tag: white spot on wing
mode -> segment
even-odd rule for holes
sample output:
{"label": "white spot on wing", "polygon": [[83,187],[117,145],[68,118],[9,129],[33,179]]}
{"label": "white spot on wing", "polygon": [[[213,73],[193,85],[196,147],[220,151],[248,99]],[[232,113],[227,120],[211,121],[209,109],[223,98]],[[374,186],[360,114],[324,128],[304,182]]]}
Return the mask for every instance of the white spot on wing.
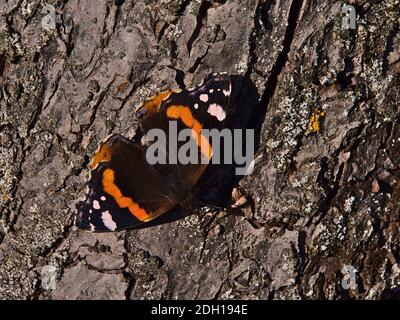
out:
{"label": "white spot on wing", "polygon": [[210,105],[207,111],[209,114],[215,117],[220,121],[224,120],[226,116],[226,114],[222,107],[219,105],[214,103]]}
{"label": "white spot on wing", "polygon": [[212,93],[214,92],[214,89],[210,89],[209,92]]}
{"label": "white spot on wing", "polygon": [[101,196],[100,200],[101,199],[103,201],[107,200],[106,199],[106,197],[105,196]]}
{"label": "white spot on wing", "polygon": [[98,201],[96,200],[94,200],[93,203],[93,208],[97,210],[100,209],[100,205]]}
{"label": "white spot on wing", "polygon": [[202,102],[207,102],[209,97],[208,98],[208,94],[201,94],[199,98]]}
{"label": "white spot on wing", "polygon": [[230,94],[230,89],[228,90],[223,90],[223,92],[225,96],[229,96]]}
{"label": "white spot on wing", "polygon": [[92,213],[93,212],[92,209],[89,209],[89,213]]}
{"label": "white spot on wing", "polygon": [[194,105],[195,110],[196,108],[197,110],[199,106],[196,102]]}
{"label": "white spot on wing", "polygon": [[95,226],[91,223],[89,224],[90,226],[91,231],[94,231],[95,230]]}
{"label": "white spot on wing", "polygon": [[103,212],[102,211],[102,216],[101,218],[106,228],[107,228],[112,231],[114,231],[115,230],[117,226],[115,222],[113,220],[111,215],[108,210]]}

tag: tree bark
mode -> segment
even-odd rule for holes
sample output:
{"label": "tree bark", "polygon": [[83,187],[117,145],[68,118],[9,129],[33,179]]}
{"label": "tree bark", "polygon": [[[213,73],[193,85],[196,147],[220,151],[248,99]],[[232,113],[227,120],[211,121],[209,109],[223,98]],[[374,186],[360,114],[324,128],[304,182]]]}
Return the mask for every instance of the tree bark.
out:
{"label": "tree bark", "polygon": [[[209,1],[205,0],[96,0],[92,1],[66,0],[47,1],[47,8],[41,0],[0,1],[0,127],[1,131],[0,180],[0,298],[5,299],[242,299],[246,298],[263,299],[371,299],[400,297],[399,245],[400,161],[400,4],[398,0],[348,1],[357,11],[356,30],[342,28],[342,1],[280,0]],[[207,74],[219,71],[239,75],[252,82],[260,99],[254,105],[249,124],[259,131],[259,147],[254,172],[238,183],[254,204],[243,209],[245,216],[257,221],[256,226],[243,216],[211,213],[191,215],[183,219],[149,228],[109,234],[95,234],[77,230],[73,225],[76,201],[82,196],[89,171],[87,165],[99,142],[112,132],[132,137],[136,129],[134,107],[147,98],[165,89],[199,83]],[[55,287],[47,288],[45,284],[47,266],[55,266]]]}

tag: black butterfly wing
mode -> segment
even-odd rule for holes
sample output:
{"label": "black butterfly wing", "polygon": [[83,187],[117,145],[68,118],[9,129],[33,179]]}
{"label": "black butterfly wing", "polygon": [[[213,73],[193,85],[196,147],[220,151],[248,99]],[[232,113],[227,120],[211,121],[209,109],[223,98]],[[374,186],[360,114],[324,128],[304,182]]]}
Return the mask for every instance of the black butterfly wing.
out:
{"label": "black butterfly wing", "polygon": [[232,87],[230,76],[226,73],[214,73],[205,78],[205,80],[199,85],[193,88],[187,89],[185,93],[181,95],[173,94],[170,97],[164,104],[163,108],[168,108],[168,104],[187,104],[190,108],[195,118],[201,120],[203,129],[216,129],[220,130],[224,128],[227,118],[234,112],[233,107],[230,102]]}
{"label": "black butterfly wing", "polygon": [[[157,128],[163,130],[166,134],[168,142],[169,136],[169,126],[171,121],[177,121],[178,132],[184,129],[192,129],[194,138],[198,146],[198,162],[181,165],[168,164],[169,170],[173,172],[190,182],[193,187],[207,167],[214,151],[212,147],[211,142],[207,137],[203,135],[201,130],[208,129],[215,129],[219,130],[223,129],[229,116],[233,113],[233,109],[230,103],[231,91],[231,83],[229,75],[225,73],[216,73],[210,75],[199,85],[193,88],[183,90],[178,92],[172,91],[165,92],[149,102],[143,105],[139,112],[141,115],[141,126],[142,130],[145,135],[152,129]],[[178,142],[177,151],[186,142]]]}
{"label": "black butterfly wing", "polygon": [[91,165],[92,169],[85,200],[77,204],[77,226],[94,231],[115,231],[138,226],[153,219],[172,208],[184,198],[183,194],[186,189],[184,181],[175,178],[149,164],[146,159],[146,148],[118,135],[113,135],[104,142],[94,156]]}

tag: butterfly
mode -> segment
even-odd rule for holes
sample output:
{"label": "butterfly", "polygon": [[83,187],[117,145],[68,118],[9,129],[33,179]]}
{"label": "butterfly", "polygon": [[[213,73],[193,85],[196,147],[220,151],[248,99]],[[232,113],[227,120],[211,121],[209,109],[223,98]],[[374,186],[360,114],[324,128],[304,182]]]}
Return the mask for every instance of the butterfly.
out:
{"label": "butterfly", "polygon": [[[83,201],[77,203],[76,225],[80,228],[98,232],[116,231],[141,226],[168,212],[178,205],[188,208],[193,200],[193,190],[210,163],[213,152],[212,144],[202,133],[204,129],[223,129],[232,113],[231,98],[232,87],[231,76],[225,73],[215,73],[206,77],[202,83],[195,87],[181,90],[167,90],[149,99],[135,110],[139,123],[139,128],[135,138],[131,140],[118,134],[112,134],[103,141],[93,156],[90,163],[90,177],[87,183],[88,190]],[[166,157],[175,156],[176,151],[169,148],[171,134],[169,130],[174,123],[179,135],[184,130],[190,133],[190,138],[201,160],[195,163],[149,163],[148,154],[152,144],[147,137],[156,129],[166,133],[166,147],[164,151]],[[184,146],[185,141],[177,141],[177,148]]]}

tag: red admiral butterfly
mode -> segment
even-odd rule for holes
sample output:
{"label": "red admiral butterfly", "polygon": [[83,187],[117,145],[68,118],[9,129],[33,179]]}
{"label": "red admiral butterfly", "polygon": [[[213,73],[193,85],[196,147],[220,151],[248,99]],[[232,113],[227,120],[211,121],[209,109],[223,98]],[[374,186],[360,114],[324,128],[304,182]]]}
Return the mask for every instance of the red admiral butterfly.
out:
{"label": "red admiral butterfly", "polygon": [[202,129],[223,129],[227,119],[232,112],[230,108],[231,86],[230,77],[226,74],[219,73],[208,76],[202,84],[192,89],[178,90],[169,90],[150,99],[137,109],[140,131],[138,135],[142,142],[130,140],[122,136],[114,134],[109,137],[99,146],[90,163],[91,175],[88,184],[88,192],[85,200],[77,204],[77,214],[76,223],[78,227],[95,231],[115,231],[139,226],[150,221],[167,212],[178,204],[187,207],[191,206],[193,190],[209,163],[189,164],[161,164],[151,165],[146,159],[146,150],[150,147],[146,142],[146,135],[151,129],[158,128],[168,132],[168,126],[172,120],[177,123],[178,131],[184,129],[191,129],[192,135],[197,144],[199,154],[209,160],[212,155],[212,146],[202,134]]}

